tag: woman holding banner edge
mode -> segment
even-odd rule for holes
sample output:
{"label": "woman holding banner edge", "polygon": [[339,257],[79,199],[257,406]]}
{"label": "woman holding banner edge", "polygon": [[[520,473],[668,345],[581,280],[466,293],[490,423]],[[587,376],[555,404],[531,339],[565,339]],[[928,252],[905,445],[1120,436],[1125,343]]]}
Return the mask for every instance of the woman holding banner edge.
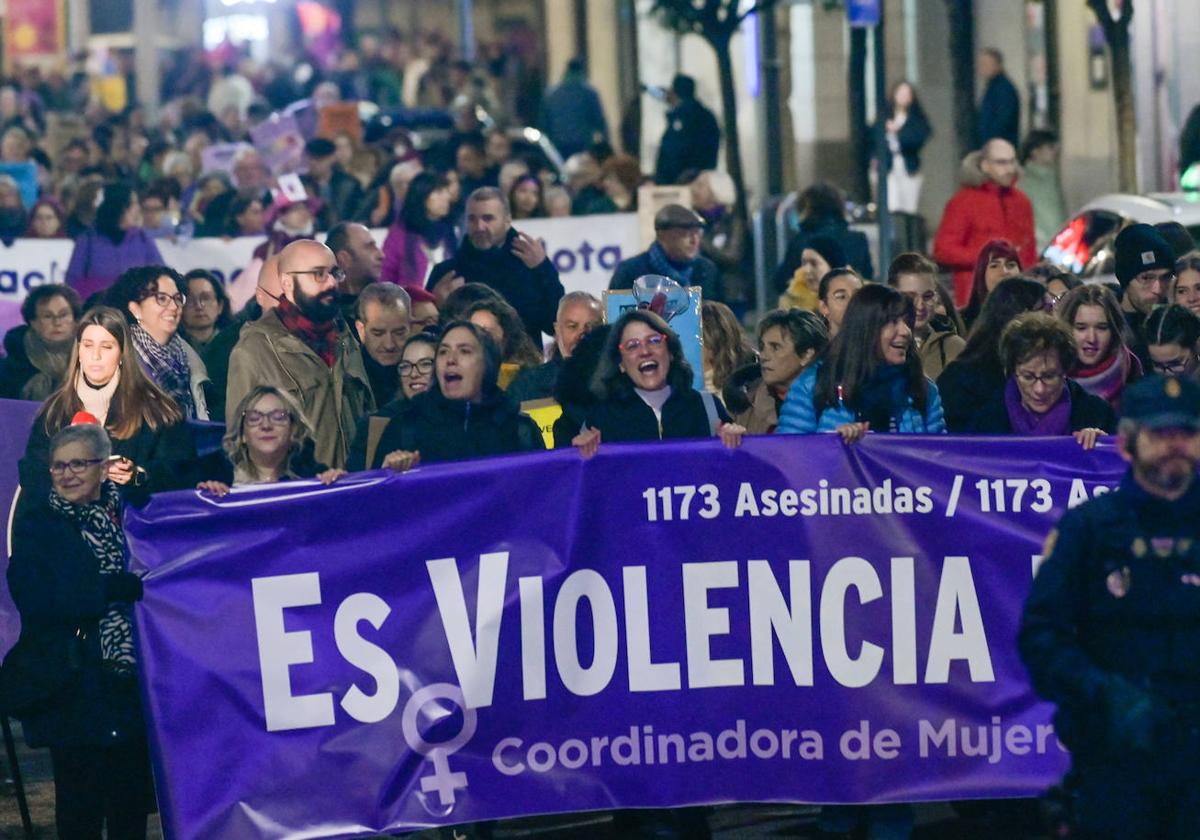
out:
{"label": "woman holding banner edge", "polygon": [[913,339],[914,309],[912,301],[889,286],[870,284],[855,295],[847,307],[841,330],[830,344],[822,361],[805,370],[792,385],[781,409],[777,432],[783,434],[810,434],[820,432],[837,432],[847,444],[859,441],[868,431],[928,434],[945,433],[946,427],[937,386],[925,376]]}

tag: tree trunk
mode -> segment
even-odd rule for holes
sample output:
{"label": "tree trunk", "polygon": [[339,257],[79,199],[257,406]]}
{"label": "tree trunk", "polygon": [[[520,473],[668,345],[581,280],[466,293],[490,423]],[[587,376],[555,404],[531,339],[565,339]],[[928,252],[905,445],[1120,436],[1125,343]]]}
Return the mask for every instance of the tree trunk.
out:
{"label": "tree trunk", "polygon": [[736,96],[732,63],[729,53],[729,38],[710,41],[716,54],[719,74],[722,104],[722,117],[727,169],[735,185],[736,195],[734,212],[739,220],[748,227],[748,212],[738,129]]}
{"label": "tree trunk", "polygon": [[867,29],[863,27],[851,27],[849,35],[848,78],[848,94],[850,139],[853,167],[851,174],[850,191],[856,201],[863,203],[871,201],[871,191],[868,173],[870,160],[871,137],[866,117],[866,85]]}
{"label": "tree trunk", "polygon": [[964,157],[976,148],[976,118],[974,40],[974,16],[972,0],[946,0],[949,28],[952,82],[953,86],[954,118],[959,157]]}
{"label": "tree trunk", "polygon": [[1119,185],[1122,192],[1138,193],[1136,141],[1136,123],[1128,26],[1115,25],[1109,37],[1111,68],[1117,127],[1119,171]]}

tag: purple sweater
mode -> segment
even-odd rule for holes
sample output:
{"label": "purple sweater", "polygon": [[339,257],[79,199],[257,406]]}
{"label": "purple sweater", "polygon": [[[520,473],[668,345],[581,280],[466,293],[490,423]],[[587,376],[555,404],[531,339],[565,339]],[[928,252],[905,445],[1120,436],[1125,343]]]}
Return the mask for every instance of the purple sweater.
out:
{"label": "purple sweater", "polygon": [[107,237],[91,229],[78,237],[65,276],[66,283],[75,289],[84,301],[95,292],[106,290],[126,269],[144,265],[163,265],[164,261],[152,238],[142,229],[138,228],[127,231],[121,243],[116,245]]}

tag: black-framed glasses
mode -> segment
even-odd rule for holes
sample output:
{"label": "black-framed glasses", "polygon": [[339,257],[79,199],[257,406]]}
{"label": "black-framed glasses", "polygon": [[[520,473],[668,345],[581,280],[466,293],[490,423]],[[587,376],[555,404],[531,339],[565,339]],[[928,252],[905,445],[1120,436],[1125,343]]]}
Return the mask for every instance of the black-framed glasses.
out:
{"label": "black-framed glasses", "polygon": [[414,375],[427,375],[431,374],[434,368],[434,359],[430,358],[426,358],[415,362],[403,361],[399,363],[398,368],[400,376],[406,377],[410,377]]}
{"label": "black-framed glasses", "polygon": [[49,471],[52,476],[60,477],[68,471],[74,475],[79,475],[85,472],[90,467],[103,463],[105,459],[96,458],[92,459],[72,459],[68,461],[58,461],[52,462],[49,466]]}
{"label": "black-framed glasses", "polygon": [[187,297],[183,292],[178,292],[172,295],[164,292],[155,292],[147,295],[141,299],[144,301],[153,299],[159,306],[165,309],[172,303],[181,309],[186,305]]}
{"label": "black-framed glasses", "polygon": [[341,266],[336,266],[306,270],[289,271],[284,273],[294,277],[304,275],[309,275],[313,277],[314,281],[318,281],[327,277],[332,278],[336,284],[341,284],[345,279],[345,273]]}
{"label": "black-framed glasses", "polygon": [[1036,374],[1026,371],[1017,371],[1015,375],[1020,382],[1025,385],[1031,387],[1035,384],[1039,383],[1049,387],[1054,387],[1060,384],[1064,380],[1064,375],[1061,371],[1048,373]]}
{"label": "black-framed glasses", "polygon": [[1155,372],[1167,375],[1178,375],[1186,373],[1194,360],[1200,357],[1193,355],[1187,355],[1182,358],[1177,358],[1167,362],[1152,361],[1152,367]]}
{"label": "black-framed glasses", "polygon": [[263,412],[255,410],[249,410],[243,413],[243,417],[247,426],[256,427],[264,425],[265,422],[269,420],[272,425],[282,425],[291,421],[292,417],[291,413],[285,409],[277,409],[269,412]]}
{"label": "black-framed glasses", "polygon": [[1175,275],[1171,271],[1165,270],[1160,273],[1156,272],[1144,272],[1134,277],[1132,282],[1143,288],[1147,288],[1156,283],[1161,283],[1165,288],[1175,279]]}

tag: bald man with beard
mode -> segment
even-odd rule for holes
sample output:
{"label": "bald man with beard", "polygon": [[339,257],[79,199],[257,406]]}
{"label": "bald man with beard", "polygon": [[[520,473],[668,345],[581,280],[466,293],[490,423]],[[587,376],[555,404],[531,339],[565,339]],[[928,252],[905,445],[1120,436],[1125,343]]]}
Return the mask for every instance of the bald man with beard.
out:
{"label": "bald man with beard", "polygon": [[[337,300],[342,273],[330,248],[312,240],[298,240],[286,246],[278,256],[278,304],[244,327],[230,358],[226,400],[226,423],[230,426],[242,420],[229,414],[255,385],[273,385],[289,393],[299,402],[314,429],[315,459],[331,467],[344,468],[358,418],[375,408],[360,349],[340,315]],[[274,295],[274,289],[265,288],[263,276],[255,297],[265,309]],[[274,279],[264,266],[267,284]]]}

